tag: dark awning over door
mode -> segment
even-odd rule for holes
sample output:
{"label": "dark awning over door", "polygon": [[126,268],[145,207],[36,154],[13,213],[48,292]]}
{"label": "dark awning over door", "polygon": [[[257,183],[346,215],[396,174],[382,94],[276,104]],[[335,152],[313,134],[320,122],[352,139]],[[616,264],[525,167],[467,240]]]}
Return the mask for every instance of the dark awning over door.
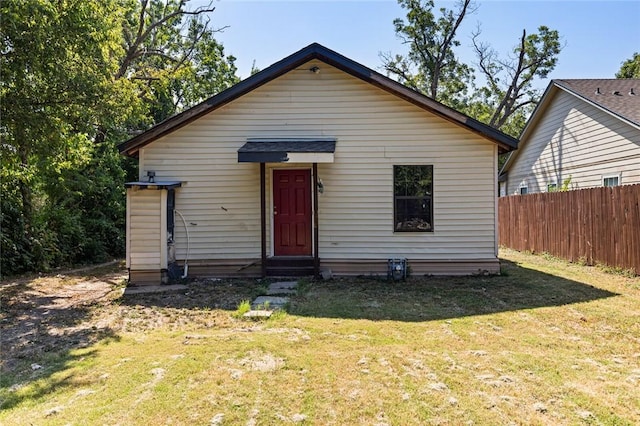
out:
{"label": "dark awning over door", "polygon": [[249,138],[245,144],[238,151],[238,162],[277,163],[330,163],[334,161],[334,155],[336,143],[336,138],[307,138],[285,139],[265,139]]}

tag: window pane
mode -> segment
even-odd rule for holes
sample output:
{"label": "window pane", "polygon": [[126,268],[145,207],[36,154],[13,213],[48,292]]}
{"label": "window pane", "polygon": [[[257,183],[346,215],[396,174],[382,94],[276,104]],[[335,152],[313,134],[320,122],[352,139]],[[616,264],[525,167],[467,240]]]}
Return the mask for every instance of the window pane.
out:
{"label": "window pane", "polygon": [[394,200],[395,218],[394,231],[406,231],[423,232],[432,230],[432,197],[433,181],[432,183],[433,166],[429,165],[420,165],[416,166],[394,166]]}
{"label": "window pane", "polygon": [[616,186],[619,184],[618,177],[616,176],[612,177],[605,177],[603,180],[603,182],[604,186],[609,187]]}
{"label": "window pane", "polygon": [[431,198],[400,198],[396,200],[396,220],[395,231],[432,231],[431,218]]}
{"label": "window pane", "polygon": [[430,195],[432,190],[432,166],[394,166],[394,180],[395,184],[394,189],[395,196],[419,196]]}

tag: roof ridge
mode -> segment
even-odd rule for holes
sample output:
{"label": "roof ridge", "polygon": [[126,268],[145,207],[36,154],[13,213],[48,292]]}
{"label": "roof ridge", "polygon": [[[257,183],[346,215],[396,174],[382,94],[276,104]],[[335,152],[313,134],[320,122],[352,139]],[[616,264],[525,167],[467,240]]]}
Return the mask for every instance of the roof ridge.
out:
{"label": "roof ridge", "polygon": [[243,80],[231,87],[178,114],[168,118],[145,131],[118,145],[119,152],[131,156],[136,156],[141,147],[240,97],[311,60],[317,59],[432,113],[444,119],[455,123],[495,143],[505,152],[517,148],[518,140],[435,100],[400,83],[316,42],[314,42],[276,62],[263,70]]}

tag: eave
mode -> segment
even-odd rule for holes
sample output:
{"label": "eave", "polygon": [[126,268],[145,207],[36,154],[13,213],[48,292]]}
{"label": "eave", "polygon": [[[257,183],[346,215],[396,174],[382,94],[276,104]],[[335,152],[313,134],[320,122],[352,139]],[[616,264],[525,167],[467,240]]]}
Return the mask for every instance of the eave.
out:
{"label": "eave", "polygon": [[440,103],[350,59],[317,43],[313,43],[237,84],[193,107],[167,119],[144,132],[124,142],[118,146],[120,153],[132,157],[137,157],[140,149],[146,145],[168,134],[217,109],[311,60],[319,60],[413,104],[446,120],[465,128],[498,145],[500,154],[517,149],[518,140]]}

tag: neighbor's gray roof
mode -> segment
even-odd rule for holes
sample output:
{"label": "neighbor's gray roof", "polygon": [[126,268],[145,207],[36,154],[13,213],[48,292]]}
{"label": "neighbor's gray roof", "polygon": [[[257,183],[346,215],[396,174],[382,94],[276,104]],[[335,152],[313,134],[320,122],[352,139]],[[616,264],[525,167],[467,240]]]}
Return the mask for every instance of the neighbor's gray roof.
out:
{"label": "neighbor's gray roof", "polygon": [[574,93],[620,117],[640,125],[640,79],[557,79],[553,82],[563,88]]}
{"label": "neighbor's gray roof", "polygon": [[[610,113],[614,116],[633,125],[640,127],[640,79],[554,79],[549,84],[536,108],[528,120],[520,136],[520,149],[526,144],[530,133],[545,112],[552,99],[559,90],[563,90]],[[516,151],[512,151],[499,173],[500,177],[507,172],[515,161],[522,149]]]}

